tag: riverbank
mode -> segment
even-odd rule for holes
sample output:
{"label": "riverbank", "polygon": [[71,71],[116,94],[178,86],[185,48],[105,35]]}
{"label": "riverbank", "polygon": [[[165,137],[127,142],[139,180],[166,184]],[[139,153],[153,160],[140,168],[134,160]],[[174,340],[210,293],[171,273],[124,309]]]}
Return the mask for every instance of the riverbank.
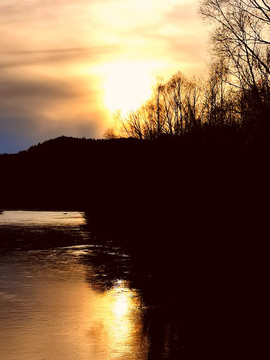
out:
{"label": "riverbank", "polygon": [[[87,223],[86,230],[100,243],[109,241],[121,247],[131,257],[134,271],[152,279],[140,285],[146,302],[157,301],[158,306],[163,309],[158,316],[170,317],[167,309],[179,307],[174,322],[169,321],[166,327],[182,323],[186,357],[192,359],[203,355],[209,358],[228,358],[232,353],[242,358],[243,354],[258,354],[264,334],[263,330],[265,306],[264,302],[267,279],[268,230],[269,176],[268,171],[269,153],[267,144],[246,144],[236,141],[230,142],[231,137],[197,142],[193,138],[177,139],[165,138],[155,141],[139,141],[131,139],[92,141],[62,138],[39,146],[17,156],[6,157],[2,166],[5,176],[0,179],[4,190],[3,204],[8,207],[77,209],[85,211]],[[165,292],[160,296],[159,285],[164,284]]]}

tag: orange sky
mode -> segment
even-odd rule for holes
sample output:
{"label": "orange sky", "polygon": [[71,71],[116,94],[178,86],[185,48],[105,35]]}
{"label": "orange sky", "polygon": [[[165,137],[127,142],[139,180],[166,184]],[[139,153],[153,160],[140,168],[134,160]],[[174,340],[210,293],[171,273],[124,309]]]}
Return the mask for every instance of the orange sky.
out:
{"label": "orange sky", "polygon": [[206,69],[206,52],[207,31],[196,11],[198,0],[27,0],[0,0],[0,152],[15,152],[47,139],[63,135],[69,136],[102,137],[103,133],[111,124],[111,112],[117,109],[124,111],[135,108],[150,95],[152,87],[158,75],[166,79],[179,70],[188,75],[201,75]]}

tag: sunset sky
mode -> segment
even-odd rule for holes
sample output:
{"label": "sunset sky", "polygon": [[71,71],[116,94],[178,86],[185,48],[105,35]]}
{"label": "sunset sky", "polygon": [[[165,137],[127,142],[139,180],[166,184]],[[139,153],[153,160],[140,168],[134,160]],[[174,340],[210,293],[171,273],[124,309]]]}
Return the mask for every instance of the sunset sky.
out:
{"label": "sunset sky", "polygon": [[167,79],[179,70],[188,75],[201,75],[205,72],[207,52],[206,48],[207,32],[201,20],[197,14],[198,0],[1,0],[0,7],[0,152],[17,152],[37,143],[60,135],[100,138],[108,127],[112,125],[112,112],[118,108],[124,112],[137,107],[150,96],[151,89],[158,76]]}

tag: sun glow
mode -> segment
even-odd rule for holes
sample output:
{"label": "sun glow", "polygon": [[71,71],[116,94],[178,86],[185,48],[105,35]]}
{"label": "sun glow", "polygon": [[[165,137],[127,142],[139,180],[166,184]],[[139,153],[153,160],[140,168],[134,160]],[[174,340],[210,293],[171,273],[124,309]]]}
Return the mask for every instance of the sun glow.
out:
{"label": "sun glow", "polygon": [[[104,355],[99,358],[106,359],[122,359],[137,360],[140,353],[140,359],[146,359],[149,348],[148,338],[143,331],[143,318],[142,301],[139,293],[135,289],[131,289],[127,281],[119,279],[111,289],[99,294],[95,294],[94,300],[97,302],[91,302],[91,306],[89,309],[89,318],[88,331],[90,342],[94,339],[99,345]],[[115,354],[115,357],[110,357],[109,354]]]}
{"label": "sun glow", "polygon": [[106,107],[112,112],[119,110],[123,113],[128,113],[129,111],[136,110],[145,101],[150,97],[152,88],[153,80],[151,74],[151,67],[149,62],[135,61],[126,62],[118,62],[106,65],[104,70],[105,76],[104,93],[104,99]]}

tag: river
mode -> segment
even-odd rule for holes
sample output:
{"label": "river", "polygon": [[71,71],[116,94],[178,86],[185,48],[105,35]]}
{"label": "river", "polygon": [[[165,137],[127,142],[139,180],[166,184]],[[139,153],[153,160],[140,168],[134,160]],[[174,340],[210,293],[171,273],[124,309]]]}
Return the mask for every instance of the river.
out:
{"label": "river", "polygon": [[145,315],[147,308],[142,299],[140,290],[133,286],[129,280],[132,276],[129,256],[120,248],[109,243],[99,244],[90,233],[84,229],[85,220],[83,214],[76,212],[12,211],[5,211],[0,214],[0,358],[7,360],[51,360],[58,359],[71,360],[78,359],[105,360],[116,359],[143,360],[149,358],[150,340],[149,335],[145,328]]}

